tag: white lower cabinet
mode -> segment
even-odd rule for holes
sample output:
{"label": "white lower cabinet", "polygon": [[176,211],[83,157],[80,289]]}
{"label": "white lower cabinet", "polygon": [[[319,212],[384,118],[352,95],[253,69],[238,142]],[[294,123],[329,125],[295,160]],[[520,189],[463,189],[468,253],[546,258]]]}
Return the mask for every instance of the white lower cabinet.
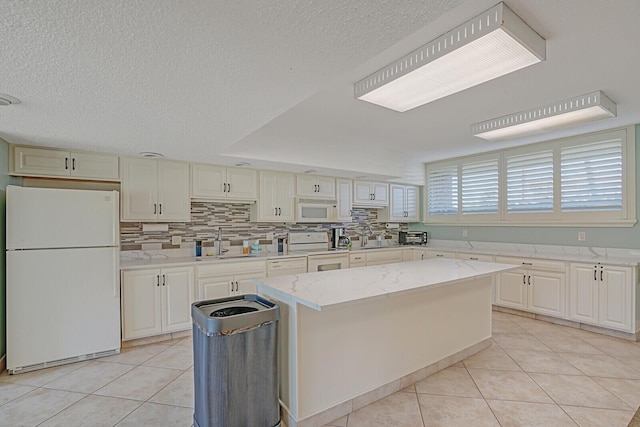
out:
{"label": "white lower cabinet", "polygon": [[350,268],[369,266],[386,264],[399,263],[403,262],[408,255],[410,250],[391,250],[377,249],[375,250],[371,250],[353,253],[349,254]]}
{"label": "white lower cabinet", "polygon": [[198,300],[205,300],[237,295],[247,294],[256,292],[256,288],[250,279],[257,279],[266,277],[266,264],[265,260],[252,260],[250,261],[228,263],[213,263],[206,265],[197,265],[197,272],[198,294]]}
{"label": "white lower cabinet", "polygon": [[302,274],[307,272],[307,257],[284,258],[284,259],[267,260],[267,277],[272,277],[286,275]]}
{"label": "white lower cabinet", "polygon": [[191,329],[191,320],[190,305],[195,300],[193,267],[176,267],[162,269],[128,270],[122,272],[122,339],[126,340]]}
{"label": "white lower cabinet", "polygon": [[565,263],[556,261],[526,259],[507,257],[496,257],[495,262],[500,263],[522,265],[524,268],[504,272],[500,273],[496,283],[495,302],[498,305],[561,318],[565,317],[566,311],[566,286]]}
{"label": "white lower cabinet", "polygon": [[588,264],[570,263],[570,318],[573,320],[628,332],[635,332],[634,327],[635,276],[632,268],[625,267],[609,266],[598,264]]}

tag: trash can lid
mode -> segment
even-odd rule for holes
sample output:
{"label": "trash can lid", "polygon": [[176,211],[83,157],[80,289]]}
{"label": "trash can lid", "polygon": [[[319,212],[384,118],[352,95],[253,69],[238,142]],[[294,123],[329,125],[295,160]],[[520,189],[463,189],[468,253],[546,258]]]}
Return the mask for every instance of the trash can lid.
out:
{"label": "trash can lid", "polygon": [[248,294],[196,302],[192,304],[192,321],[202,331],[208,335],[229,335],[242,332],[279,319],[279,307],[276,303],[259,296]]}

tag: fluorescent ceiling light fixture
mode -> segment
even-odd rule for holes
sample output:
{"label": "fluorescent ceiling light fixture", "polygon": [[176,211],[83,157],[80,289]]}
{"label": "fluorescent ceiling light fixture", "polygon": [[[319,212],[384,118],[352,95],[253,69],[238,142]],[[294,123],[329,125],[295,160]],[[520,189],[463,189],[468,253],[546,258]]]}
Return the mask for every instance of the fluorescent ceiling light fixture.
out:
{"label": "fluorescent ceiling light fixture", "polygon": [[398,111],[403,112],[515,71],[544,60],[546,55],[546,41],[533,30],[502,2],[490,9],[358,82],[354,86],[354,93],[356,98]]}
{"label": "fluorescent ceiling light fixture", "polygon": [[524,111],[473,124],[471,128],[473,135],[487,140],[498,141],[531,135],[616,116],[617,114],[616,104],[599,90],[587,94],[560,101],[553,104]]}

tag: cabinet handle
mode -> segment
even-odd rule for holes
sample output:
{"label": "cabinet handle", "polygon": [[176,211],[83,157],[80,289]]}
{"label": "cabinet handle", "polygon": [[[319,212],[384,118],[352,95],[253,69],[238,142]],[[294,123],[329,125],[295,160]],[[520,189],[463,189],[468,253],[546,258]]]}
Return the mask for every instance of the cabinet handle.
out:
{"label": "cabinet handle", "polygon": [[421,254],[421,259],[424,260],[424,254]]}
{"label": "cabinet handle", "polygon": [[603,271],[601,268],[600,273],[600,281],[603,281]]}
{"label": "cabinet handle", "polygon": [[156,276],[157,280],[157,285],[159,288],[160,284],[160,276],[158,275]]}
{"label": "cabinet handle", "polygon": [[478,258],[476,257],[470,257],[470,260],[478,260]]}
{"label": "cabinet handle", "polygon": [[65,157],[65,170],[68,170],[68,157]]}
{"label": "cabinet handle", "polygon": [[165,286],[166,282],[166,278],[164,274],[162,276],[162,286]]}
{"label": "cabinet handle", "polygon": [[373,198],[372,200],[375,200],[375,193],[372,194]]}
{"label": "cabinet handle", "polygon": [[225,183],[223,183],[223,192],[227,192],[226,188],[227,184]]}
{"label": "cabinet handle", "polygon": [[442,254],[436,254],[436,257],[444,257],[444,255]]}
{"label": "cabinet handle", "polygon": [[228,184],[227,185],[227,192],[230,193],[231,191],[231,187],[230,183]]}
{"label": "cabinet handle", "polygon": [[277,207],[274,208],[275,212],[275,216],[277,216],[278,212]]}
{"label": "cabinet handle", "polygon": [[154,203],[154,215],[157,214],[157,204]]}
{"label": "cabinet handle", "polygon": [[594,269],[594,281],[597,281],[597,271],[598,270]]}
{"label": "cabinet handle", "polygon": [[523,275],[523,284],[527,285],[526,284],[526,275]]}
{"label": "cabinet handle", "polygon": [[162,205],[160,202],[159,207],[159,213],[161,216],[162,212]]}
{"label": "cabinet handle", "polygon": [[528,279],[528,285],[531,285],[531,277],[529,274]]}
{"label": "cabinet handle", "polygon": [[76,170],[75,163],[76,163],[76,159],[74,157],[72,160],[72,170]]}
{"label": "cabinet handle", "polygon": [[522,262],[522,265],[527,265],[531,266],[534,264],[531,262]]}
{"label": "cabinet handle", "polygon": [[278,216],[281,216],[281,208],[277,208],[278,210]]}

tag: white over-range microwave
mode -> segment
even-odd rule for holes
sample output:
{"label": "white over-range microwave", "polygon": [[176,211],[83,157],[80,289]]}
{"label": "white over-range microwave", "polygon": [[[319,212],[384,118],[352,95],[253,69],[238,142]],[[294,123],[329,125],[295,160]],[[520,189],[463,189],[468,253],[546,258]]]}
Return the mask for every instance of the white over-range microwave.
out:
{"label": "white over-range microwave", "polygon": [[296,222],[303,223],[313,223],[332,222],[336,222],[337,218],[337,206],[335,201],[297,201],[296,206]]}

